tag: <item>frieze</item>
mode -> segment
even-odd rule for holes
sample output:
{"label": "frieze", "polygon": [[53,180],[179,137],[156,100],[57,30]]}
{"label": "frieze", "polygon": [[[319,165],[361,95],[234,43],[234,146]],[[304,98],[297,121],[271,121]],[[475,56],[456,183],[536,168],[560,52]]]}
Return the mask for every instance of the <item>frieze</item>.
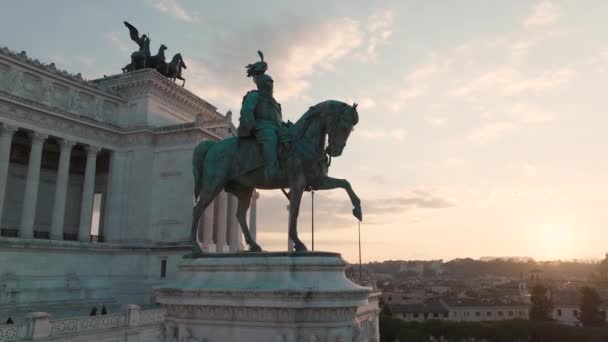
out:
{"label": "frieze", "polygon": [[205,131],[204,129],[191,127],[192,128],[173,131],[162,130],[156,133],[153,129],[143,129],[135,132],[116,128],[111,129],[103,127],[98,127],[104,124],[94,123],[97,127],[84,123],[28,108],[6,102],[0,102],[0,118],[4,117],[39,127],[45,131],[54,131],[60,136],[62,132],[68,133],[72,136],[79,137],[87,141],[93,140],[107,147],[130,147],[146,145],[155,146],[168,146],[193,144],[206,139],[218,140],[218,136]]}
{"label": "frieze", "polygon": [[[59,69],[56,67],[55,63],[49,63],[47,64],[42,62],[37,59],[28,58],[26,51],[22,51],[18,53],[9,49],[6,47],[0,47],[0,56],[4,56],[6,58],[23,63],[38,70],[43,71],[79,84],[88,88],[97,89],[97,91],[107,91],[107,90],[99,86],[84,79],[80,73],[72,74],[67,71]],[[116,96],[116,94],[112,94],[110,95]]]}
{"label": "frieze", "polygon": [[281,323],[321,323],[344,322],[351,322],[355,317],[356,307],[324,308],[282,308],[260,307],[240,307],[218,306],[173,305],[166,305],[166,317],[170,319],[189,319],[219,321],[258,322]]}

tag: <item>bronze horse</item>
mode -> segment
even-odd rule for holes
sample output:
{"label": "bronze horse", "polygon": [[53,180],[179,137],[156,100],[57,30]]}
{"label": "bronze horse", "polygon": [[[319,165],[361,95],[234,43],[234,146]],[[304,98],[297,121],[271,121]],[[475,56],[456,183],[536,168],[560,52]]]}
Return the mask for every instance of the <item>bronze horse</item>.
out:
{"label": "bronze horse", "polygon": [[187,68],[180,53],[176,53],[172,59],[170,63],[164,63],[158,66],[156,70],[168,78],[169,78],[174,82],[178,79],[183,81],[182,87],[186,86],[185,85],[185,78],[182,77],[182,70]]}
{"label": "bronze horse", "polygon": [[246,215],[254,189],[278,189],[289,188],[289,237],[294,243],[295,251],[306,251],[308,247],[298,238],[297,221],[303,192],[309,189],[316,190],[325,190],[341,188],[347,192],[353,206],[353,215],[359,220],[363,220],[360,201],[347,180],[328,177],[327,173],[331,158],[340,156],[351,132],[359,119],[355,104],[351,106],[343,102],[328,100],[313,106],[294,124],[288,128],[289,142],[283,144],[279,155],[280,171],[274,178],[266,179],[263,170],[263,161],[258,143],[252,138],[244,138],[232,137],[218,142],[206,141],[199,143],[193,153],[193,170],[195,182],[194,194],[197,201],[193,210],[191,237],[193,252],[191,257],[198,257],[204,253],[197,241],[197,228],[202,212],[211,204],[218,193],[224,189],[238,198],[238,205],[236,217],[241,227],[245,240],[251,251],[260,252],[261,248],[251,236],[246,221]]}

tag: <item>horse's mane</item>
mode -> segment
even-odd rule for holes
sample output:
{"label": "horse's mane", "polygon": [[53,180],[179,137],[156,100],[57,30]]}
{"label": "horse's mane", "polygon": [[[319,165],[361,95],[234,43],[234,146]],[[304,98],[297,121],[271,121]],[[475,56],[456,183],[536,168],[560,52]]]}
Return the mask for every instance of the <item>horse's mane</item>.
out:
{"label": "horse's mane", "polygon": [[349,105],[343,102],[335,100],[327,100],[310,107],[296,122],[294,125],[294,130],[295,136],[300,136],[308,125],[308,122],[313,118],[323,113],[333,113],[335,107],[348,107]]}

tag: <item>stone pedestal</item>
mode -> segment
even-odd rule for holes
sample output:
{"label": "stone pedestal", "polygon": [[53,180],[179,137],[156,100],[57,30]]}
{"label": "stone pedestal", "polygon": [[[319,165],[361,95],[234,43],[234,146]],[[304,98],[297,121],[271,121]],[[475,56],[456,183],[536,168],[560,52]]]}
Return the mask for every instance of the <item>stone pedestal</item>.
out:
{"label": "stone pedestal", "polygon": [[322,252],[301,253],[246,253],[214,254],[198,259],[185,259],[178,267],[178,279],[174,282],[156,288],[157,301],[166,308],[166,319],[163,331],[168,340],[174,337],[178,340],[216,342],[242,341],[287,342],[313,341],[324,342],[352,341],[358,338],[357,309],[367,304],[370,289],[356,285],[346,278],[344,273],[345,263],[339,254]]}

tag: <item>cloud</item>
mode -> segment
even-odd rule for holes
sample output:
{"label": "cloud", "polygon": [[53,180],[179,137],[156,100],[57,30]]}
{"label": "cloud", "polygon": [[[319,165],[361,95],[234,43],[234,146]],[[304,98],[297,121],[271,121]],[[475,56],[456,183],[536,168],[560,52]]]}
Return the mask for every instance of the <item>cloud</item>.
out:
{"label": "cloud", "polygon": [[374,215],[397,214],[405,212],[415,208],[424,209],[442,209],[455,206],[452,202],[427,190],[422,190],[418,189],[403,193],[399,196],[385,198],[372,200],[366,202],[364,207],[366,215]]}
{"label": "cloud", "polygon": [[194,12],[190,12],[181,5],[178,0],[154,0],[153,7],[161,12],[165,13],[179,20],[187,22],[193,22],[198,21],[198,13]]}
{"label": "cloud", "polygon": [[539,123],[552,121],[555,118],[553,113],[530,105],[522,103],[517,103],[509,109],[510,114],[514,115],[516,119],[523,123]]}
{"label": "cloud", "polygon": [[395,100],[391,104],[390,108],[392,112],[399,112],[405,104],[409,101],[417,98],[423,96],[426,92],[426,86],[419,86],[413,85],[411,86],[407,86],[400,90]]}
{"label": "cloud", "polygon": [[[332,191],[336,194],[329,194],[329,192],[315,192],[315,222],[322,223],[315,226],[322,230],[330,229],[334,230],[352,226],[356,219],[352,214],[352,206],[345,193],[339,189]],[[289,203],[285,197],[274,192],[264,191],[258,202],[258,228],[266,232],[287,232],[288,215],[287,206]],[[299,222],[300,227],[308,227],[311,219],[311,200],[310,193],[306,192],[303,196],[300,209]]]}
{"label": "cloud", "polygon": [[137,50],[131,46],[135,44],[134,43],[130,43],[123,37],[124,35],[119,34],[116,32],[112,32],[109,36],[112,45],[117,48],[122,52],[126,53],[131,52]]}
{"label": "cloud", "polygon": [[426,120],[430,125],[437,126],[442,126],[446,124],[448,120],[444,117],[427,117]]}
{"label": "cloud", "polygon": [[[469,141],[476,144],[486,144],[494,142],[500,139],[506,135],[520,128],[527,124],[539,124],[549,122],[555,118],[552,112],[524,103],[516,103],[508,108],[500,115],[495,115],[502,117],[503,121],[495,121],[483,124],[472,132],[468,137]],[[484,113],[484,116],[490,118],[493,116]]]}
{"label": "cloud", "polygon": [[326,72],[334,70],[336,64],[362,45],[363,35],[359,22],[349,18],[340,18],[322,21],[317,21],[300,17],[285,17],[280,21],[266,22],[250,27],[245,31],[232,34],[217,35],[214,45],[207,50],[220,51],[218,55],[207,54],[203,57],[193,57],[187,58],[189,81],[186,86],[213,102],[235,108],[239,107],[243,95],[254,87],[252,81],[246,78],[244,66],[256,60],[257,56],[255,52],[259,49],[265,52],[265,59],[269,64],[269,74],[274,78],[276,98],[282,101],[303,97],[310,84],[307,78],[317,72]]}
{"label": "cloud", "polygon": [[[397,195],[380,198],[368,199],[362,198],[362,210],[366,225],[380,225],[400,214],[416,209],[441,209],[453,207],[454,203],[431,190],[425,189],[406,189]],[[352,215],[352,206],[346,194],[340,188],[331,192],[323,191],[315,191],[315,227],[324,230],[330,229],[335,230],[352,227],[356,220]],[[265,232],[287,232],[287,209],[288,201],[284,196],[267,191],[263,192],[258,202],[258,227]],[[305,193],[302,200],[299,218],[299,226],[306,227],[311,221],[311,202],[309,193]]]}
{"label": "cloud", "polygon": [[367,25],[368,39],[365,54],[361,56],[364,59],[368,58],[371,59],[376,59],[376,50],[378,45],[386,43],[392,34],[393,18],[393,11],[389,10],[381,10],[373,13],[369,16]]}
{"label": "cloud", "polygon": [[560,15],[560,8],[550,1],[542,1],[533,7],[530,13],[524,21],[523,25],[527,28],[535,28],[548,26],[554,23],[559,19]]}
{"label": "cloud", "polygon": [[356,135],[362,138],[362,139],[370,141],[379,140],[394,140],[400,142],[404,142],[407,136],[407,132],[403,129],[376,130],[362,129],[357,131]]}
{"label": "cloud", "polygon": [[448,92],[450,96],[466,99],[469,98],[479,98],[480,94],[499,91],[504,95],[513,95],[529,91],[539,91],[556,87],[566,83],[573,79],[576,74],[575,70],[567,67],[563,67],[541,72],[533,76],[527,77],[522,74],[519,70],[512,66],[507,65],[503,65],[490,70],[464,83]]}
{"label": "cloud", "polygon": [[363,97],[356,100],[350,100],[346,102],[353,104],[351,103],[357,102],[359,111],[360,110],[369,110],[374,109],[377,105],[376,101],[373,98],[369,97]]}
{"label": "cloud", "polygon": [[497,141],[505,135],[517,129],[518,127],[517,125],[511,122],[493,122],[491,123],[487,123],[476,129],[468,136],[468,140],[476,144],[485,144]]}
{"label": "cloud", "polygon": [[426,94],[430,83],[433,77],[438,73],[446,70],[450,63],[450,59],[441,59],[434,55],[431,55],[429,62],[419,65],[409,72],[403,77],[404,83],[403,87],[398,92],[396,97],[391,101],[390,110],[393,112],[399,112],[406,103],[412,100],[420,97]]}

